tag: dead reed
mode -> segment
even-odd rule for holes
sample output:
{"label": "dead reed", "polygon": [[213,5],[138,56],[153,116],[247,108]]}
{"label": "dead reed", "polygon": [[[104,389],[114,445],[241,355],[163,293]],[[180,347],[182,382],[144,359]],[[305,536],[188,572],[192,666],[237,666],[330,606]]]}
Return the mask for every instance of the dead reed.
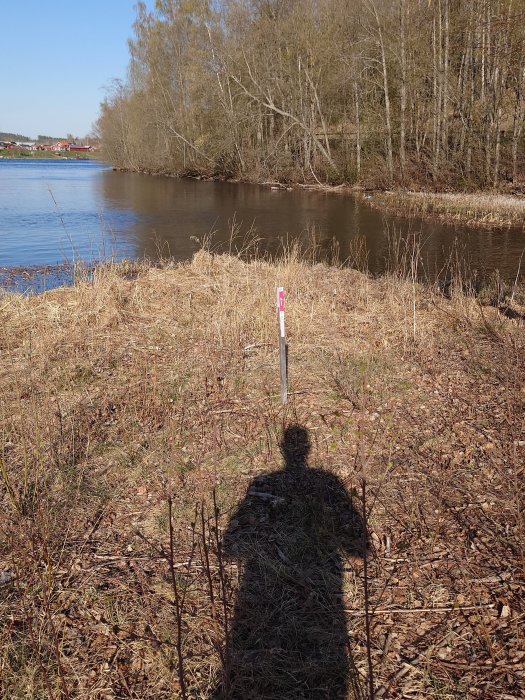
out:
{"label": "dead reed", "polygon": [[457,223],[477,227],[497,228],[516,227],[523,228],[525,224],[525,198],[516,196],[499,194],[475,193],[442,193],[420,192],[387,192],[377,192],[371,201],[374,206],[378,206],[394,214],[411,217],[435,219],[447,223]]}

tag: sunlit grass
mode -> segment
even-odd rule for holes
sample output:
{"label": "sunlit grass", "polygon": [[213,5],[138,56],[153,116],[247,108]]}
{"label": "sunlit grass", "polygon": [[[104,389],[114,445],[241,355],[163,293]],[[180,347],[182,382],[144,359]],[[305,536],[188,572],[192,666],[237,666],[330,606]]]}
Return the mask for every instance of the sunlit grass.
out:
{"label": "sunlit grass", "polygon": [[[228,667],[222,655],[243,569],[235,560],[219,561],[221,534],[237,527],[232,515],[256,476],[281,470],[280,434],[289,421],[305,426],[311,441],[310,464],[338,477],[359,508],[362,479],[369,493],[371,603],[374,611],[371,652],[378,686],[395,676],[401,666],[400,647],[424,651],[444,639],[445,654],[475,657],[477,664],[462,688],[499,671],[490,659],[516,650],[523,597],[511,585],[523,579],[523,501],[521,485],[524,339],[519,306],[513,321],[452,285],[448,298],[413,279],[417,247],[398,258],[405,266],[378,280],[355,270],[327,266],[293,249],[274,263],[200,251],[188,264],[127,263],[97,267],[92,278],[36,296],[0,295],[0,681],[5,698],[130,697],[154,700],[182,698],[179,650],[188,697],[208,700]],[[357,684],[367,674],[362,555],[345,558],[341,589]],[[298,580],[284,550],[278,558],[279,572],[304,595],[304,616],[296,622],[298,648],[303,627],[325,613],[317,582],[330,574],[321,567]],[[286,410],[280,403],[275,289],[285,286],[291,396]],[[464,681],[450,679],[449,657],[431,656],[423,672],[405,675],[399,682],[411,697],[441,698],[425,678],[438,674],[449,690]],[[492,647],[487,651],[474,620],[470,626],[460,607],[481,605]],[[453,648],[442,634],[443,610],[462,628]],[[271,528],[272,516],[263,509],[247,515]],[[513,614],[500,620],[496,610],[502,599]],[[173,588],[185,599],[177,615]],[[386,651],[385,640],[393,627],[397,636]],[[504,569],[510,573],[500,582],[493,574]],[[253,617],[264,614],[253,600]],[[408,615],[383,614],[388,607]],[[265,665],[266,682],[275,668]],[[438,608],[437,618],[424,610]]]}
{"label": "sunlit grass", "polygon": [[453,222],[473,226],[500,227],[525,226],[525,198],[508,195],[498,194],[429,193],[425,192],[379,192],[374,195],[372,202],[385,207],[393,213],[410,216],[435,218],[444,222]]}

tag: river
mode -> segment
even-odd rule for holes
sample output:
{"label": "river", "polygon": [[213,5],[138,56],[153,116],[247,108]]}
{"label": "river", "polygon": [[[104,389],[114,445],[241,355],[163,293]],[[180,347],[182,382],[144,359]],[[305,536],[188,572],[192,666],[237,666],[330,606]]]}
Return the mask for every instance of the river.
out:
{"label": "river", "polygon": [[278,190],[254,185],[167,178],[116,172],[102,162],[86,160],[18,160],[0,159],[0,267],[4,284],[11,282],[19,289],[39,291],[69,281],[67,266],[81,260],[88,264],[105,259],[173,257],[177,261],[189,259],[203,240],[210,238],[217,250],[228,249],[233,225],[239,234],[233,246],[242,247],[247,239],[258,237],[260,250],[273,253],[296,240],[311,240],[311,231],[327,251],[336,240],[340,259],[363,262],[365,247],[368,268],[373,275],[383,272],[392,261],[395,240],[416,238],[422,246],[422,263],[420,273],[432,279],[445,268],[450,257],[459,258],[470,272],[485,278],[497,269],[507,280],[515,277],[524,245],[522,230],[481,230],[389,217],[353,196],[301,190]]}

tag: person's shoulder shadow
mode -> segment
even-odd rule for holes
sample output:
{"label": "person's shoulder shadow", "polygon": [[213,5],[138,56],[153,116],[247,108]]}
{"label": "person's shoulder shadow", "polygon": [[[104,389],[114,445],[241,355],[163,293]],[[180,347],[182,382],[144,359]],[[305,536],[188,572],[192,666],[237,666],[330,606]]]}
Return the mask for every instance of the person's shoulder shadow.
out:
{"label": "person's shoulder shadow", "polygon": [[223,543],[224,554],[240,561],[242,575],[233,615],[227,648],[224,678],[211,697],[215,699],[328,699],[347,698],[350,687],[355,690],[354,697],[361,697],[350,656],[343,602],[343,555],[362,557],[366,543],[362,520],[342,482],[332,473],[308,466],[310,443],[307,429],[293,424],[285,430],[281,446],[285,464],[282,470],[257,477],[249,486],[245,497],[231,518]]}

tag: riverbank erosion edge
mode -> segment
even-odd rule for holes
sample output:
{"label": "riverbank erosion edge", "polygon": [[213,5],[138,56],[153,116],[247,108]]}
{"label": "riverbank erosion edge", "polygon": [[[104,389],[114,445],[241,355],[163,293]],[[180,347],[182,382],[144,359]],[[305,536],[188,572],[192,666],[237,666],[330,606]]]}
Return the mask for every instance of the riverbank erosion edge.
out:
{"label": "riverbank erosion edge", "polygon": [[[278,262],[252,261],[200,252],[188,263],[155,267],[139,264],[100,267],[90,280],[35,296],[5,294],[0,297],[0,477],[0,587],[2,694],[10,698],[47,696],[173,698],[247,697],[257,682],[261,699],[280,688],[284,697],[364,697],[372,666],[376,697],[521,697],[525,692],[525,643],[519,627],[525,611],[524,490],[525,337],[522,313],[505,314],[457,291],[445,296],[394,274],[375,280],[357,271],[304,262],[293,252]],[[302,453],[330,493],[341,483],[355,512],[351,522],[337,498],[317,502],[310,491],[276,492],[276,479],[290,463],[290,435],[304,437]],[[275,287],[285,286],[291,400],[286,410],[280,404]],[[347,628],[347,648],[333,656],[341,626],[315,650],[301,642],[325,634],[336,604],[325,598],[327,590],[335,596]],[[310,556],[328,542],[340,515],[355,542],[337,557]],[[245,600],[250,600],[250,629],[265,628],[268,646],[252,656],[254,640],[240,635]],[[302,530],[277,531],[293,496]],[[258,565],[247,569],[242,533],[247,521],[251,529],[250,550]],[[365,622],[365,598],[371,612],[369,634]],[[302,606],[289,605],[291,590]]]}

